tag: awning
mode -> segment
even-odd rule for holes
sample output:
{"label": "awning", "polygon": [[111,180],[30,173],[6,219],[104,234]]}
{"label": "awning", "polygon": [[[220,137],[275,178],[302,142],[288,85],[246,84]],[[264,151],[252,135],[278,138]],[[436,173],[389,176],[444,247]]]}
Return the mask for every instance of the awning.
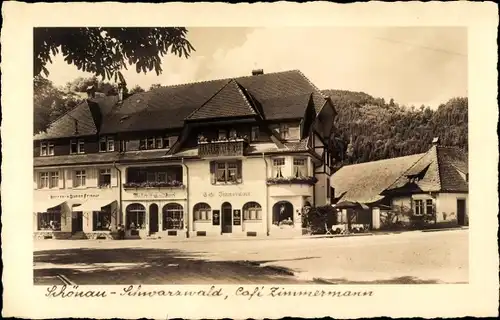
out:
{"label": "awning", "polygon": [[82,204],[74,207],[72,209],[73,212],[78,212],[83,211],[81,212],[96,211],[101,211],[103,207],[107,206],[116,201],[117,200],[106,200],[90,199],[92,200],[88,200]]}
{"label": "awning", "polygon": [[62,205],[65,201],[66,200],[56,199],[49,199],[51,200],[35,201],[34,204],[34,212],[45,212],[49,209]]}

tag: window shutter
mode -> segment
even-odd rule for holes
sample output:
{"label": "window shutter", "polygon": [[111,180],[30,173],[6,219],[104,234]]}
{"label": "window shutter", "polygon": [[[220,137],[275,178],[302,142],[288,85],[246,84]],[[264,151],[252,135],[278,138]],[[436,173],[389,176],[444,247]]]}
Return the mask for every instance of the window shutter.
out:
{"label": "window shutter", "polygon": [[216,165],[215,161],[210,161],[210,171],[211,183],[214,184],[215,184],[216,180],[215,182],[215,165]]}
{"label": "window shutter", "polygon": [[67,189],[68,187],[69,189],[73,187],[73,176],[74,172],[70,169],[67,169],[65,173],[67,185]]}
{"label": "window shutter", "polygon": [[237,163],[237,178],[238,182],[242,183],[242,160],[238,160]]}
{"label": "window shutter", "polygon": [[34,175],[34,189],[38,189],[38,188],[40,184],[39,179],[40,179],[40,175],[38,171],[37,173],[35,170]]}
{"label": "window shutter", "polygon": [[88,182],[88,186],[91,187],[97,187],[98,183],[98,179],[97,177],[98,173],[98,169],[96,168],[87,168],[86,171]]}
{"label": "window shutter", "polygon": [[64,170],[59,170],[58,175],[59,175],[58,184],[59,189],[64,189],[64,172],[65,174]]}
{"label": "window shutter", "polygon": [[111,186],[113,187],[117,187],[118,185],[118,170],[116,168],[112,168],[111,171]]}

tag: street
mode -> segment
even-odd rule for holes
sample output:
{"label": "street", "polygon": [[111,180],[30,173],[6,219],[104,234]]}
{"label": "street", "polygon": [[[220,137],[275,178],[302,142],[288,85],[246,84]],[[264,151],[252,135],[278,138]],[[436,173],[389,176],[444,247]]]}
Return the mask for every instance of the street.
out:
{"label": "street", "polygon": [[342,284],[371,283],[406,283],[410,284],[427,283],[468,283],[468,230],[449,230],[434,232],[408,232],[393,234],[336,238],[272,239],[199,239],[179,241],[155,240],[98,241],[84,240],[47,240],[34,242],[34,269],[35,285],[63,284],[58,274],[76,284],[188,284],[277,283],[281,284],[320,283]]}

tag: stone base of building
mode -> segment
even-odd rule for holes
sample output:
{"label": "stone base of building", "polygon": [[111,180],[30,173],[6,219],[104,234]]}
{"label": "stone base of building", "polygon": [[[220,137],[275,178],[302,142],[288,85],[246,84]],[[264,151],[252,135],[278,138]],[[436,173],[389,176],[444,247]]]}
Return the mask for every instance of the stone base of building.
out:
{"label": "stone base of building", "polygon": [[85,237],[90,240],[113,240],[118,239],[118,234],[117,232],[101,231],[97,231],[93,232],[87,232],[85,233]]}
{"label": "stone base of building", "polygon": [[53,231],[37,231],[33,233],[33,236],[34,240],[56,239],[70,239],[72,235],[72,233],[71,232]]}

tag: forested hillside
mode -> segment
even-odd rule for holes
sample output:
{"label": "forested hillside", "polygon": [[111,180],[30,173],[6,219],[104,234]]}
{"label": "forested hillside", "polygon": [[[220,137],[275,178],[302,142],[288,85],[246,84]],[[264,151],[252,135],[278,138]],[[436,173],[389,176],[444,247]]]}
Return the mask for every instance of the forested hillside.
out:
{"label": "forested hillside", "polygon": [[337,110],[335,142],[339,151],[337,157],[342,164],[358,163],[424,152],[428,150],[434,137],[439,137],[442,145],[455,146],[468,150],[468,99],[461,97],[453,98],[439,106],[437,110],[433,110],[426,106],[410,107],[400,106],[392,100],[387,104],[382,98],[375,98],[365,93],[339,90],[323,90],[324,94],[330,96]]}

